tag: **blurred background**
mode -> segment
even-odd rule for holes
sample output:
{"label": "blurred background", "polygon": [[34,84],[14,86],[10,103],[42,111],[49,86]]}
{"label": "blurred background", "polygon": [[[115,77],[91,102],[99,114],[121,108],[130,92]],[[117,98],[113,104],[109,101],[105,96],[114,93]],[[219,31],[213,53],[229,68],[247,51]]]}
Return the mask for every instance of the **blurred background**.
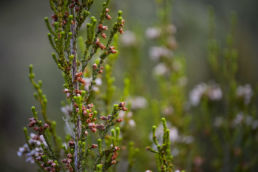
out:
{"label": "blurred background", "polygon": [[[35,104],[33,97],[33,90],[27,77],[29,64],[34,64],[35,68],[36,78],[43,80],[43,89],[48,98],[48,110],[50,118],[58,121],[62,121],[62,115],[60,109],[60,103],[63,97],[62,91],[62,77],[50,55],[52,51],[47,38],[47,30],[45,26],[43,18],[51,15],[47,0],[2,0],[0,8],[0,98],[0,167],[1,171],[33,171],[34,167],[25,163],[23,158],[19,158],[16,153],[19,147],[23,145],[24,141],[24,137],[22,129],[30,115],[30,107]],[[238,22],[236,30],[236,42],[239,53],[239,66],[238,81],[245,83],[257,84],[258,78],[257,74],[258,58],[258,23],[257,19],[258,13],[257,9],[258,1],[254,0],[243,1],[225,0],[173,0],[173,22],[177,28],[176,38],[179,45],[178,51],[186,57],[187,61],[187,75],[189,79],[189,86],[193,86],[200,81],[208,78],[209,74],[207,66],[207,46],[209,25],[208,12],[209,6],[213,7],[215,12],[216,34],[220,41],[224,41],[225,33],[229,31],[230,15],[232,11],[236,12],[238,18]],[[123,9],[127,23],[127,28],[133,30],[138,28],[145,29],[153,25],[156,20],[154,0],[113,0],[113,10],[119,9]],[[62,134],[63,127],[58,122],[58,130]]]}

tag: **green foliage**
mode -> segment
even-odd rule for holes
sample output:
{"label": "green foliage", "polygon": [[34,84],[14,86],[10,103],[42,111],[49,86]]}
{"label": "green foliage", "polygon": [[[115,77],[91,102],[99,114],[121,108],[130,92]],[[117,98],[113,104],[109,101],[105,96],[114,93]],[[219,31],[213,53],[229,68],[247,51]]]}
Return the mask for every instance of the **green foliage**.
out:
{"label": "green foliage", "polygon": [[173,156],[171,155],[170,146],[170,130],[167,128],[166,119],[162,117],[163,131],[162,143],[159,143],[157,139],[156,132],[156,126],[153,126],[152,129],[153,137],[152,135],[153,142],[156,148],[156,150],[152,149],[151,147],[147,147],[147,151],[148,150],[156,154],[157,161],[158,165],[158,170],[162,172],[172,172],[173,170],[173,166],[172,162]]}

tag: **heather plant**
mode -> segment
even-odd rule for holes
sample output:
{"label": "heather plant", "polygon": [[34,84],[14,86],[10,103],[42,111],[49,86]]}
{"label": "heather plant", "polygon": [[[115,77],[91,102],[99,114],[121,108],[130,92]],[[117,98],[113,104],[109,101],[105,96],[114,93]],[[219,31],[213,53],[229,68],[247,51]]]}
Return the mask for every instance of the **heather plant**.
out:
{"label": "heather plant", "polygon": [[[56,123],[48,118],[46,109],[47,107],[47,99],[42,90],[42,81],[35,81],[35,76],[32,65],[30,65],[29,76],[32,84],[36,91],[34,97],[39,103],[38,107],[32,107],[32,111],[33,117],[29,119],[28,127],[32,130],[30,135],[27,126],[24,129],[26,144],[18,150],[18,156],[25,155],[27,161],[37,164],[40,170],[45,171],[105,171],[116,164],[120,147],[120,128],[116,125],[122,121],[118,116],[119,111],[127,111],[124,101],[114,105],[111,111],[109,110],[110,102],[106,101],[105,106],[109,106],[104,108],[99,108],[94,98],[98,90],[99,80],[104,69],[106,72],[107,82],[112,84],[109,67],[103,65],[109,55],[118,53],[112,44],[113,38],[119,33],[123,33],[124,20],[120,10],[117,17],[113,22],[110,12],[109,5],[109,0],[104,2],[98,19],[92,15],[90,11],[93,4],[92,0],[80,0],[64,1],[50,0],[50,6],[53,13],[51,23],[47,17],[45,19],[46,25],[49,31],[48,37],[51,45],[55,52],[51,54],[55,62],[62,73],[64,80],[64,92],[66,96],[62,110],[66,115],[64,119],[67,132],[66,138],[64,143],[57,135],[55,129]],[[83,25],[86,25],[86,39],[84,39],[81,29]],[[112,93],[109,83],[107,85],[107,99]],[[111,23],[111,29],[103,23]]]}
{"label": "heather plant", "polygon": [[202,169],[205,170],[212,168],[218,171],[254,171],[257,167],[257,139],[257,116],[255,102],[255,92],[250,84],[241,85],[237,80],[238,64],[238,54],[234,44],[236,21],[236,15],[232,15],[231,26],[231,30],[226,37],[226,41],[225,48],[220,46],[221,45],[217,39],[215,39],[215,28],[213,11],[211,9],[210,14],[210,37],[208,45],[208,58],[211,70],[214,76],[210,82],[206,83],[202,83],[194,87],[190,94],[191,113],[193,113],[192,128],[196,141],[195,146],[197,147],[195,150],[194,169],[198,171]]}
{"label": "heather plant", "polygon": [[163,172],[168,171],[172,171],[173,167],[172,160],[173,157],[170,150],[170,141],[169,134],[170,136],[170,131],[167,127],[166,121],[165,118],[162,118],[163,131],[163,135],[162,139],[158,139],[156,135],[156,128],[158,128],[154,125],[152,128],[153,135],[152,136],[153,142],[155,146],[155,149],[151,148],[152,147],[147,147],[147,151],[148,150],[156,154],[157,161],[158,165],[158,170]]}
{"label": "heather plant", "polygon": [[[186,86],[187,82],[185,57],[176,52],[177,44],[175,36],[176,32],[176,27],[170,22],[172,21],[171,14],[171,1],[162,0],[164,1],[156,1],[158,20],[156,25],[148,28],[145,33],[147,39],[151,41],[151,45],[149,49],[149,56],[153,65],[153,76],[156,82],[157,97],[152,100],[156,103],[158,113],[152,115],[155,116],[166,117],[168,121],[168,127],[171,133],[170,140],[171,151],[174,157],[174,160],[177,168],[186,169],[191,165],[190,161],[187,157],[191,158],[190,154],[191,152],[191,143],[194,141],[188,128],[189,128],[190,117],[187,113],[186,104]],[[163,125],[161,124],[159,128]]]}
{"label": "heather plant", "polygon": [[[146,143],[152,141],[151,133],[149,133],[149,126],[160,122],[160,117],[166,117],[168,121],[168,125],[167,126],[170,131],[170,150],[175,157],[176,168],[183,168],[191,165],[190,160],[185,158],[188,154],[193,138],[190,134],[188,128],[190,117],[187,113],[185,108],[186,100],[186,87],[187,79],[185,73],[185,60],[183,56],[176,53],[177,44],[175,38],[176,28],[171,22],[171,2],[166,0],[159,1],[154,1],[157,8],[157,19],[156,24],[146,29],[142,34],[140,29],[133,31],[127,31],[121,36],[120,43],[121,55],[126,58],[125,72],[129,79],[134,81],[134,83],[131,87],[130,92],[132,103],[133,116],[136,121],[136,124],[140,123],[142,125],[136,125],[136,131]],[[148,154],[144,155],[140,155],[136,158],[150,162],[155,161]],[[162,122],[158,127],[157,134],[161,135]],[[141,52],[144,47],[148,49],[148,54]],[[136,111],[133,104],[137,104],[141,109]],[[142,69],[147,69],[147,75],[144,77]],[[141,60],[141,56],[147,56],[148,59],[144,61]],[[141,142],[137,144],[140,147],[145,146]],[[157,168],[161,169],[159,162],[156,167]],[[150,166],[154,167],[153,163],[150,163]],[[135,136],[130,138],[135,140]],[[149,87],[145,88],[147,84]],[[143,120],[147,118],[149,120]]]}

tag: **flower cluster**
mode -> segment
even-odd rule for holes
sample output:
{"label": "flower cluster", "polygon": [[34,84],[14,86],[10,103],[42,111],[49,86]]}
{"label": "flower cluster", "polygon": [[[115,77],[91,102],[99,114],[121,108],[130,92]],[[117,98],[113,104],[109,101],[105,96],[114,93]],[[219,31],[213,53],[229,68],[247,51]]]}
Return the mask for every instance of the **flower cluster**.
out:
{"label": "flower cluster", "polygon": [[210,101],[217,101],[222,99],[223,94],[221,88],[216,84],[208,84],[202,83],[198,85],[190,92],[190,101],[191,105],[196,106],[198,105],[203,97],[207,97]]}

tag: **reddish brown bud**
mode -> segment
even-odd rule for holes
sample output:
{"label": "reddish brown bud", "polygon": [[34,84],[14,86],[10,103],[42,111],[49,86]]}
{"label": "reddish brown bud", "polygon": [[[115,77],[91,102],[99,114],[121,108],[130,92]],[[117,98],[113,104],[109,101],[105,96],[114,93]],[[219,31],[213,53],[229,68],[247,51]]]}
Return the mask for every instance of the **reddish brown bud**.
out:
{"label": "reddish brown bud", "polygon": [[81,84],[85,85],[85,81],[81,78],[78,79],[78,80]]}
{"label": "reddish brown bud", "polygon": [[107,37],[105,33],[101,33],[102,38],[106,39],[106,37]]}
{"label": "reddish brown bud", "polygon": [[112,160],[111,164],[116,164],[118,162],[116,160]]}
{"label": "reddish brown bud", "polygon": [[120,104],[119,102],[119,107],[124,107],[125,106],[125,102],[121,102]]}
{"label": "reddish brown bud", "polygon": [[122,119],[120,118],[115,121],[117,122],[122,122]]}
{"label": "reddish brown bud", "polygon": [[72,161],[72,159],[68,158],[67,160],[68,161],[66,162],[70,164]]}
{"label": "reddish brown bud", "polygon": [[120,147],[116,146],[115,147],[115,151],[119,151],[120,149]]}
{"label": "reddish brown bud", "polygon": [[100,43],[98,46],[103,50],[106,48],[104,44]]}
{"label": "reddish brown bud", "polygon": [[123,28],[119,28],[119,33],[122,34],[124,33]]}
{"label": "reddish brown bud", "polygon": [[96,128],[100,130],[104,130],[105,128],[106,127],[102,124],[98,124],[97,123]]}
{"label": "reddish brown bud", "polygon": [[56,163],[52,163],[51,165],[52,167],[56,167]]}
{"label": "reddish brown bud", "polygon": [[91,147],[93,149],[98,147],[98,145],[96,144],[92,144]]}
{"label": "reddish brown bud", "polygon": [[113,54],[117,53],[117,52],[114,47],[115,46],[110,46],[109,48],[109,52]]}
{"label": "reddish brown bud", "polygon": [[96,124],[94,123],[89,123],[88,126],[90,128],[95,128],[96,126]]}
{"label": "reddish brown bud", "polygon": [[108,14],[106,14],[106,18],[107,20],[111,20],[113,18]]}
{"label": "reddish brown bud", "polygon": [[44,125],[44,129],[50,128],[49,127],[49,126],[46,122]]}
{"label": "reddish brown bud", "polygon": [[99,38],[97,38],[95,44],[96,42],[96,45],[102,49],[102,50],[106,48],[100,41]]}
{"label": "reddish brown bud", "polygon": [[101,30],[108,30],[108,26],[104,26],[103,24],[99,24],[98,29]]}
{"label": "reddish brown bud", "polygon": [[53,160],[47,160],[49,161],[46,163],[51,164],[53,163]]}
{"label": "reddish brown bud", "polygon": [[68,22],[66,20],[63,20],[62,24],[64,25]]}
{"label": "reddish brown bud", "polygon": [[82,90],[77,90],[76,88],[75,93],[77,94],[81,94],[82,92]]}
{"label": "reddish brown bud", "polygon": [[94,134],[97,130],[96,128],[92,128],[91,130]]}
{"label": "reddish brown bud", "polygon": [[70,4],[69,8],[74,8],[75,4],[71,3],[73,4]]}
{"label": "reddish brown bud", "polygon": [[97,68],[97,64],[93,64],[92,68],[93,66],[93,70],[96,70]]}
{"label": "reddish brown bud", "polygon": [[122,27],[125,23],[125,20],[123,18],[121,24],[122,22]]}
{"label": "reddish brown bud", "polygon": [[115,160],[116,159],[118,155],[116,151],[114,154],[113,152],[112,159],[113,160]]}
{"label": "reddish brown bud", "polygon": [[70,147],[74,147],[75,145],[75,143],[72,139],[70,142],[69,140],[69,145]]}
{"label": "reddish brown bud", "polygon": [[102,120],[106,120],[109,119],[105,116],[101,116],[100,119]]}
{"label": "reddish brown bud", "polygon": [[76,76],[77,77],[81,77],[83,73],[82,72],[76,73],[75,77]]}
{"label": "reddish brown bud", "polygon": [[67,158],[71,159],[73,156],[71,153],[68,153],[67,156]]}
{"label": "reddish brown bud", "polygon": [[125,107],[122,107],[123,112],[124,111],[126,111],[129,110]]}
{"label": "reddish brown bud", "polygon": [[32,127],[37,123],[37,122],[35,118],[29,118],[29,125],[27,126]]}
{"label": "reddish brown bud", "polygon": [[38,127],[34,127],[33,130],[35,131],[39,131],[41,129]]}
{"label": "reddish brown bud", "polygon": [[59,20],[58,19],[57,15],[53,14],[55,15],[52,15],[52,19],[55,21]]}
{"label": "reddish brown bud", "polygon": [[80,7],[78,6],[75,7],[76,12],[78,12],[80,9]]}

